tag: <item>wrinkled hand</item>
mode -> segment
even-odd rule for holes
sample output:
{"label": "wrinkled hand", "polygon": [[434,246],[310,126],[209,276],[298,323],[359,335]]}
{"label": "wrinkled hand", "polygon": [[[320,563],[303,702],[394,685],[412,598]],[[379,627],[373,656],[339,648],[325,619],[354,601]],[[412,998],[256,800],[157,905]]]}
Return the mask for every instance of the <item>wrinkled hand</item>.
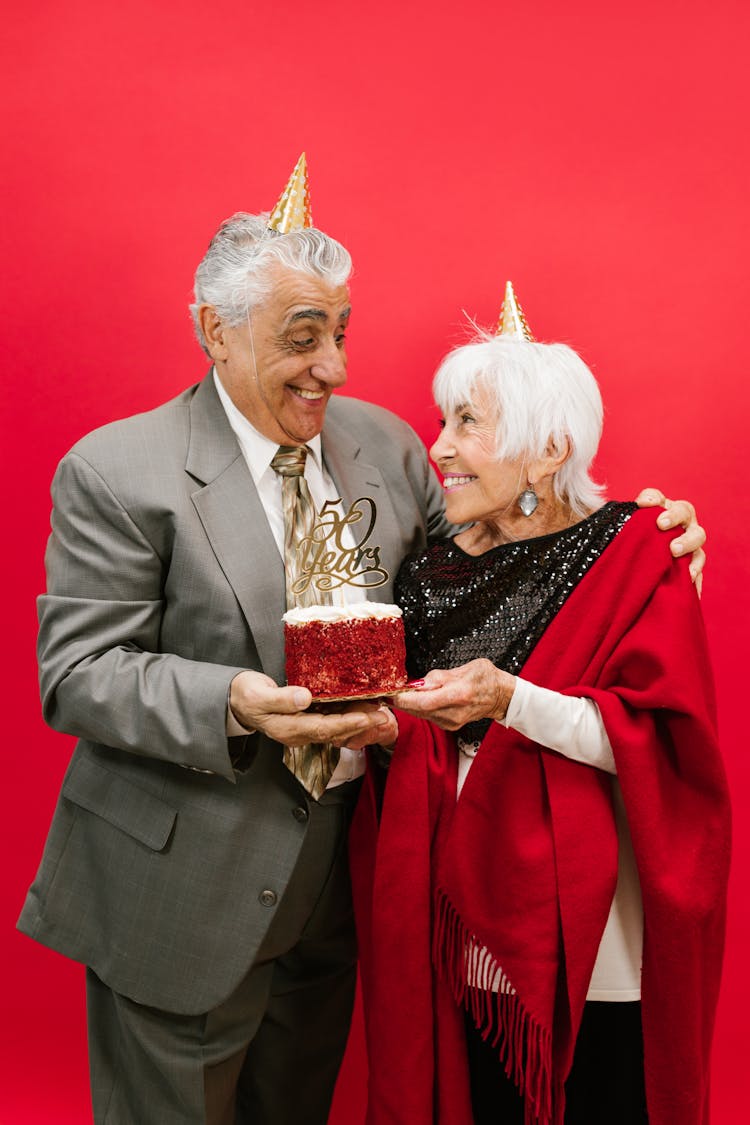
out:
{"label": "wrinkled hand", "polygon": [[457,668],[448,670],[432,670],[424,677],[423,685],[411,691],[398,693],[391,698],[394,706],[408,713],[429,719],[445,730],[457,730],[469,722],[483,718],[502,719],[505,715],[515,687],[515,677],[499,669],[486,659],[477,659]]}
{"label": "wrinkled hand", "polygon": [[268,676],[254,671],[245,671],[238,674],[230,685],[229,706],[236,719],[246,728],[261,731],[269,737],[287,746],[297,746],[312,742],[330,742],[335,745],[346,745],[356,749],[358,739],[367,734],[363,744],[380,741],[377,732],[381,722],[377,706],[366,710],[364,703],[349,711],[307,711],[313,699],[308,689],[294,686],[280,687]]}
{"label": "wrinkled hand", "polygon": [[690,574],[699,594],[702,583],[702,573],[706,559],[705,553],[702,548],[706,540],[706,533],[702,526],[698,523],[694,506],[689,501],[683,500],[674,501],[667,499],[659,489],[650,488],[641,492],[635,500],[639,507],[650,507],[657,506],[667,509],[657,517],[657,526],[664,531],[681,525],[685,530],[683,534],[671,542],[670,546],[672,554],[677,557],[691,553]]}
{"label": "wrinkled hand", "polygon": [[387,749],[392,748],[398,737],[398,724],[396,718],[385,702],[379,701],[362,701],[343,705],[342,709],[345,713],[349,713],[349,709],[364,712],[373,719],[375,724],[361,734],[347,740],[342,744],[353,750],[361,749],[367,745],[378,744]]}

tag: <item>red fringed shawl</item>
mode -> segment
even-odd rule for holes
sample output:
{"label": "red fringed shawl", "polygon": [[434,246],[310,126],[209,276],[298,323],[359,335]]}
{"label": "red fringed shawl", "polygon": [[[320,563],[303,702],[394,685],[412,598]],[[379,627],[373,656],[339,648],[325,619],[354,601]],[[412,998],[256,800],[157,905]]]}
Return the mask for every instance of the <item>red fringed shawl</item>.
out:
{"label": "red fringed shawl", "polygon": [[[374,859],[377,820],[374,784],[365,789],[350,836],[370,1068],[369,1125],[472,1125],[462,1008],[490,1038],[525,1098],[528,1125],[561,1125],[564,1112],[564,1089],[588,986],[617,878],[617,841],[608,776],[537,746],[516,732],[492,724],[457,802],[455,739],[425,721],[399,716],[401,733],[389,772]],[[640,877],[644,908],[642,999],[646,1088],[650,1125],[706,1125],[709,1056],[722,959],[729,849],[729,809],[725,777],[717,747],[712,679],[701,615],[685,562],[674,562],[648,511],[636,513],[580,582],[529,657],[522,674],[539,685],[597,701],[614,751]]]}

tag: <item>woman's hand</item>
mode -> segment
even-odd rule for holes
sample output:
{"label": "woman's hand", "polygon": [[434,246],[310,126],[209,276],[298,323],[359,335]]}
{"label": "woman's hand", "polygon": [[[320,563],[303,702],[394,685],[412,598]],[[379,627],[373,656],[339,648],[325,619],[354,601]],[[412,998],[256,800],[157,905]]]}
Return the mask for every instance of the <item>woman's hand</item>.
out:
{"label": "woman's hand", "polygon": [[457,668],[448,670],[431,670],[422,681],[415,681],[415,689],[392,696],[393,705],[408,713],[429,719],[442,728],[448,730],[457,730],[469,722],[483,718],[498,719],[504,718],[515,687],[515,677],[493,665],[488,659],[477,659]]}
{"label": "woman's hand", "polygon": [[641,492],[635,500],[639,507],[658,506],[667,509],[657,517],[657,525],[662,531],[681,526],[685,529],[684,533],[670,543],[672,554],[677,557],[691,553],[690,573],[699,595],[702,583],[702,573],[706,559],[703,545],[706,540],[706,533],[702,526],[698,523],[694,506],[689,501],[683,500],[674,501],[667,499],[659,489],[650,488]]}

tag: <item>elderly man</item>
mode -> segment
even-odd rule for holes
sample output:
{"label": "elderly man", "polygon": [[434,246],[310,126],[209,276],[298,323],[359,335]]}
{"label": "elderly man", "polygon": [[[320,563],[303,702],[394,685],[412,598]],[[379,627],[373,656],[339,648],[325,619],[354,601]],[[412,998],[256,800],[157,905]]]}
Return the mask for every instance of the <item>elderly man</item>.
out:
{"label": "elderly man", "polygon": [[[240,214],[221,225],[196,273],[194,314],[198,336],[214,365],[205,380],[154,411],[108,425],[82,439],[63,460],[54,479],[52,531],[47,553],[48,591],[40,600],[40,667],[45,718],[53,727],[78,736],[39,871],[18,924],[31,936],[86,965],[94,1117],[111,1125],[324,1124],[351,1019],[356,957],[344,839],[364,766],[361,746],[389,735],[389,714],[367,704],[347,713],[313,714],[308,690],[283,684],[282,627],[289,528],[282,455],[307,447],[304,477],[315,506],[334,500],[343,514],[358,497],[372,497],[378,512],[373,538],[389,580],[374,595],[387,602],[397,567],[406,554],[447,531],[440,490],[419,440],[407,425],[381,408],[332,394],[345,383],[350,259],[344,247],[314,228],[269,234],[266,219]],[[306,788],[289,748],[316,742],[343,747],[317,792]],[[703,536],[694,524],[682,546],[690,550]]]}

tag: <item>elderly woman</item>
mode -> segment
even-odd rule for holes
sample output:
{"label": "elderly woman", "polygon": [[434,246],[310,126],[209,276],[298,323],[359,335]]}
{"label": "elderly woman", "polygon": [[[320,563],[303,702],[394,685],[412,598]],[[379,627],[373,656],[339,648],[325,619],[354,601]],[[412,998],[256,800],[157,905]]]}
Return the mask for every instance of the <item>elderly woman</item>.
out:
{"label": "elderly woman", "polygon": [[[699,605],[685,561],[674,560],[651,518],[631,503],[605,502],[589,471],[601,434],[602,405],[595,379],[580,358],[566,346],[534,343],[521,321],[521,335],[501,335],[459,348],[442,363],[433,386],[444,420],[431,454],[443,476],[448,519],[466,529],[406,560],[395,588],[404,612],[410,673],[421,680],[396,698],[398,735],[383,799],[361,806],[353,834],[370,1064],[370,1123],[414,1125],[486,1123],[703,1125],[708,1119],[708,1058],[722,957],[729,815],[724,773],[717,749],[711,675]],[[356,859],[378,813],[379,839],[374,869]]]}

